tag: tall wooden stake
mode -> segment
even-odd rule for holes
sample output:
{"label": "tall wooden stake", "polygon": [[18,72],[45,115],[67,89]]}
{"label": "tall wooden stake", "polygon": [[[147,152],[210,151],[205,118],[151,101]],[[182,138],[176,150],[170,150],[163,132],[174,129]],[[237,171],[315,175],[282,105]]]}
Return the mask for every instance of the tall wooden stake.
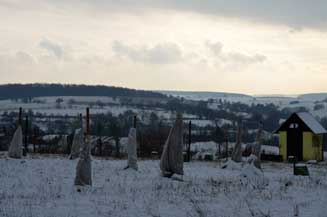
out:
{"label": "tall wooden stake", "polygon": [[136,128],[137,122],[137,115],[134,115],[133,126],[135,128]]}
{"label": "tall wooden stake", "polygon": [[18,119],[18,126],[22,126],[22,109],[20,106],[19,110]]}
{"label": "tall wooden stake", "polygon": [[162,129],[162,120],[160,119],[158,128],[159,138],[159,146],[161,150],[162,146],[162,142],[163,138],[162,140],[162,134],[164,131]]}
{"label": "tall wooden stake", "polygon": [[193,122],[189,121],[189,128],[188,143],[188,162],[192,161],[191,160],[191,131],[192,123]]}
{"label": "tall wooden stake", "polygon": [[218,127],[217,120],[215,124],[216,130],[215,134],[216,132],[216,140],[218,144],[218,159],[222,158],[221,157],[221,143],[218,138]]}
{"label": "tall wooden stake", "polygon": [[78,128],[83,128],[83,117],[81,112],[79,115],[79,124]]}
{"label": "tall wooden stake", "polygon": [[37,152],[36,151],[36,143],[35,145],[36,141],[37,135],[36,127],[34,127],[32,135],[33,149],[33,153]]}
{"label": "tall wooden stake", "polygon": [[26,115],[25,120],[25,133],[24,138],[25,136],[24,146],[24,150],[23,155],[25,156],[27,155],[28,147],[28,115]]}
{"label": "tall wooden stake", "polygon": [[87,107],[86,110],[86,134],[89,135],[90,133],[90,120],[89,107]]}
{"label": "tall wooden stake", "polygon": [[225,146],[226,160],[228,160],[228,132],[226,129],[225,134],[225,145],[227,146]]}

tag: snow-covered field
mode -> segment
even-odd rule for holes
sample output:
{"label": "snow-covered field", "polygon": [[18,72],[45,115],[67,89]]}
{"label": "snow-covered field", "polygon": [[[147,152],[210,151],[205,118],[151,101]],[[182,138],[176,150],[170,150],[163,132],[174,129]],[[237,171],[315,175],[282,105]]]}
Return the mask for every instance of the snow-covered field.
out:
{"label": "snow-covered field", "polygon": [[[30,103],[24,103],[20,100],[16,101],[10,100],[0,100],[0,113],[16,111],[21,107],[26,110],[31,110],[34,112],[49,115],[65,115],[76,116],[81,113],[84,113],[87,106],[91,107],[91,113],[96,114],[105,114],[109,112],[116,116],[129,110],[139,114],[143,121],[147,121],[151,112],[156,113],[159,117],[168,118],[175,116],[172,112],[159,109],[143,109],[132,106],[121,105],[120,100],[109,97],[103,97],[95,96],[91,97],[83,96],[56,96],[54,97],[35,97]],[[253,97],[244,95],[236,94],[208,93],[187,93],[181,92],[182,96],[186,98],[189,97],[194,100],[200,100],[202,95],[203,97],[212,96],[216,101],[208,104],[208,107],[214,110],[218,108],[220,104],[218,101],[238,102],[249,105],[254,104],[275,104],[280,109],[289,108],[304,107],[317,118],[320,119],[327,116],[327,102],[322,101],[325,95],[320,96],[320,98],[309,95],[305,97],[279,97],[275,96],[265,97]],[[192,120],[193,124],[202,127],[209,125],[213,127],[216,123],[206,120]],[[217,123],[220,127],[226,124],[232,124],[231,120],[222,119]],[[251,115],[243,111],[236,114],[245,118]],[[196,116],[189,114],[184,114],[184,117],[192,118],[196,118]],[[315,109],[316,104],[317,106],[316,100],[322,100],[318,103],[320,107]],[[56,102],[58,98],[63,100],[60,105]],[[284,120],[280,120],[281,123]],[[102,105],[99,104],[101,101]]]}
{"label": "snow-covered field", "polygon": [[[100,101],[103,103],[114,103],[114,105],[105,105],[101,106],[93,105],[92,108],[92,113],[100,114],[100,113],[104,114],[110,112],[114,115],[118,115],[123,113],[128,110],[131,110],[135,112],[140,112],[140,110],[133,107],[123,106],[109,97],[83,97],[73,96],[69,97],[65,96],[60,96],[56,97],[35,97],[34,100],[38,101],[43,103],[32,102],[28,103],[17,102],[9,100],[0,100],[0,113],[13,111],[17,111],[19,107],[21,107],[26,110],[31,110],[36,113],[40,113],[48,115],[77,115],[85,112],[85,108],[98,101]],[[63,101],[59,107],[56,101],[60,97]],[[70,104],[69,101],[74,100],[76,104]]]}
{"label": "snow-covered field", "polygon": [[60,157],[49,156],[40,158],[16,160],[0,158],[0,216],[11,217],[74,217],[107,216],[194,216],[245,217],[249,216],[288,217],[294,217],[294,207],[298,206],[300,217],[325,217],[327,209],[327,169],[325,164],[309,165],[310,177],[293,177],[291,164],[271,163],[263,164],[264,177],[256,178],[252,176],[245,178],[241,176],[243,170],[220,169],[218,162],[194,162],[185,164],[185,173],[183,182],[171,179],[163,178],[159,175],[159,162],[149,160],[139,161],[139,171],[122,170],[127,163],[123,160],[93,160],[93,186],[89,188],[84,188],[79,193],[73,185],[76,162]]}
{"label": "snow-covered field", "polygon": [[[118,100],[114,100],[112,97],[86,96],[81,97],[77,96],[56,96],[54,97],[35,97],[32,102],[26,103],[21,102],[21,100],[15,101],[7,99],[8,100],[0,100],[0,114],[7,112],[17,111],[21,107],[25,110],[30,110],[36,113],[39,113],[47,115],[78,115],[85,112],[86,107],[91,107],[91,112],[94,114],[105,114],[109,112],[116,116],[130,110],[145,116],[154,111],[159,117],[169,118],[177,115],[171,112],[160,109],[145,109],[137,108],[134,106],[128,106],[122,105]],[[191,118],[195,118],[196,116],[188,114],[185,114],[185,116]],[[60,103],[60,107],[56,101],[59,98],[64,101]],[[95,103],[99,102],[104,104],[100,106],[96,104]],[[111,103],[110,105],[106,105],[105,103]],[[73,104],[69,103],[74,100]]]}
{"label": "snow-covered field", "polygon": [[[249,105],[254,104],[273,104],[279,107],[279,109],[289,108],[304,107],[317,118],[327,117],[327,103],[325,100],[327,97],[327,93],[313,94],[298,95],[288,96],[279,95],[265,96],[254,96],[239,94],[221,93],[199,92],[168,91],[163,91],[162,93],[178,97],[182,97],[186,99],[195,100],[203,100],[214,99],[215,102],[207,104],[210,109],[217,109],[220,103],[217,103],[220,101],[225,102],[223,101],[234,103],[240,103]],[[318,109],[313,109],[318,102],[322,107]],[[245,117],[249,114],[244,113],[242,114],[237,114]]]}

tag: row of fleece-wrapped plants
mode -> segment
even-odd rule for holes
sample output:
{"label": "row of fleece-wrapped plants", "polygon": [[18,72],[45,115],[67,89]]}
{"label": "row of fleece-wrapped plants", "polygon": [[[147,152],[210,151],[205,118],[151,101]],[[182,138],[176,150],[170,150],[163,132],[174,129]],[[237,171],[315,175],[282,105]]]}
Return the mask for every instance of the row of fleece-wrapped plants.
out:
{"label": "row of fleece-wrapped plants", "polygon": [[[89,107],[86,110],[86,125],[84,128],[81,120],[80,127],[75,130],[69,159],[73,160],[78,158],[79,160],[76,166],[76,172],[75,185],[92,185],[92,172],[90,126],[90,116]],[[171,129],[164,145],[160,160],[160,167],[162,176],[167,177],[172,177],[174,174],[183,175],[184,152],[183,131],[183,119],[182,114],[178,113],[175,121]],[[22,158],[23,152],[23,139],[21,113],[20,109],[18,125],[9,147],[8,154],[9,158]],[[131,128],[128,137],[127,145],[128,163],[126,169],[130,168],[136,170],[138,169],[137,162],[137,141],[136,137],[137,133],[136,125]],[[242,163],[243,159],[242,154],[242,144],[241,140],[242,136],[242,127],[238,126],[237,141],[234,147],[231,159],[224,164],[223,168]],[[261,169],[260,155],[261,151],[261,145],[260,141],[262,132],[261,126],[258,132],[256,142],[252,149],[252,153],[247,160],[249,165],[257,169]]]}
{"label": "row of fleece-wrapped plants", "polygon": [[[310,165],[311,177],[297,177],[292,174],[293,167],[289,164],[279,163],[262,163],[260,159],[261,151],[262,125],[258,130],[255,144],[251,150],[250,157],[242,157],[242,126],[238,126],[237,139],[231,157],[222,164],[218,162],[184,162],[183,121],[183,114],[177,114],[164,145],[159,161],[138,159],[137,127],[133,126],[129,131],[127,145],[127,162],[122,160],[91,157],[90,120],[89,108],[86,112],[86,124],[75,130],[71,151],[68,157],[51,155],[23,156],[23,138],[20,119],[15,133],[13,137],[6,157],[0,160],[0,169],[2,173],[0,180],[0,193],[2,201],[0,208],[0,215],[5,216],[112,216],[215,216],[219,215],[224,216],[324,216],[322,205],[326,200],[326,170],[319,165]],[[19,209],[13,208],[14,203],[19,205]],[[321,200],[317,201],[318,195]]]}

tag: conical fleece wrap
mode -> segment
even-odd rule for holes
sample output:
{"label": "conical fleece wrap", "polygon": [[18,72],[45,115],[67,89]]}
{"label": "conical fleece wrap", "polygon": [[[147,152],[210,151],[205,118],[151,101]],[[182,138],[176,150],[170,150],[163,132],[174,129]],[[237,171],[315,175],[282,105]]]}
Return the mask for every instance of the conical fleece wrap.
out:
{"label": "conical fleece wrap", "polygon": [[81,186],[85,186],[87,185],[91,186],[92,184],[92,173],[91,156],[90,152],[91,150],[91,146],[90,139],[87,135],[86,139],[87,140],[83,143],[81,151],[79,156],[79,160],[77,164],[76,168],[75,185]]}
{"label": "conical fleece wrap", "polygon": [[23,139],[22,128],[23,127],[19,126],[18,127],[14,134],[11,142],[9,148],[8,152],[8,156],[12,158],[21,158],[23,150],[22,151]]}
{"label": "conical fleece wrap", "polygon": [[79,157],[80,151],[80,147],[82,146],[83,142],[83,135],[84,137],[82,129],[76,129],[75,131],[73,140],[71,149],[71,153],[69,158],[71,159],[75,159]]}
{"label": "conical fleece wrap", "polygon": [[254,145],[252,154],[255,156],[256,156],[256,160],[254,162],[255,167],[258,167],[256,168],[261,169],[261,151],[262,137],[263,129],[262,131],[262,127],[261,125],[257,133],[255,145]]}
{"label": "conical fleece wrap", "polygon": [[168,177],[173,175],[174,174],[184,175],[183,166],[183,161],[184,163],[183,154],[183,124],[182,115],[178,114],[175,122],[164,145],[163,152],[161,156],[160,167],[163,176],[167,176]]}
{"label": "conical fleece wrap", "polygon": [[137,145],[136,130],[135,128],[131,128],[129,132],[128,139],[128,145],[127,149],[128,155],[128,168],[131,168],[136,170],[138,169],[137,160]]}

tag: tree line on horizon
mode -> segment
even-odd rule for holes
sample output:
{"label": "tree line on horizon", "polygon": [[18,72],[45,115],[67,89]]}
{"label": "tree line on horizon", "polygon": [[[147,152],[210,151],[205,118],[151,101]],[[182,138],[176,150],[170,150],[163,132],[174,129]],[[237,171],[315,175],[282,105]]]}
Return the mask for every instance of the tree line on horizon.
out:
{"label": "tree line on horizon", "polygon": [[120,87],[100,85],[88,85],[66,84],[44,84],[40,83],[30,84],[18,84],[8,84],[0,85],[0,99],[6,99],[29,98],[37,97],[58,96],[97,96],[120,97],[138,97],[161,98],[165,98],[167,97],[163,94],[151,91],[139,90]]}

